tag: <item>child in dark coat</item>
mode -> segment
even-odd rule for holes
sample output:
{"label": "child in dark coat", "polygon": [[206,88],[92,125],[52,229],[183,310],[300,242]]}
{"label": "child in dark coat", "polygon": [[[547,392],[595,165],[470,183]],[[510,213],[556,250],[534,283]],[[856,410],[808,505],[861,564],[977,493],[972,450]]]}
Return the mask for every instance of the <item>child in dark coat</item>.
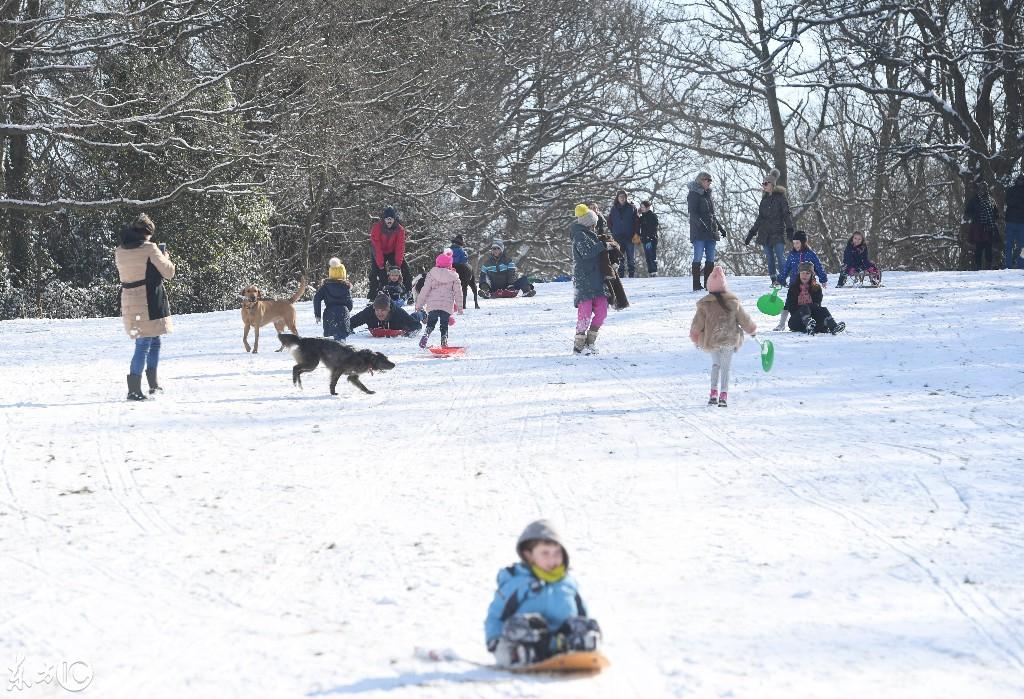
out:
{"label": "child in dark coat", "polygon": [[[329,261],[328,279],[321,285],[314,297],[314,315],[317,323],[323,322],[323,335],[341,341],[351,334],[350,315],[353,305],[351,294],[351,285],[347,280],[346,268],[337,257],[332,257]],[[322,305],[326,308],[321,313]]]}
{"label": "child in dark coat", "polygon": [[407,295],[404,287],[401,270],[400,268],[392,266],[388,271],[387,281],[382,287],[381,292],[387,295],[396,306],[400,307],[404,306],[407,299]]}
{"label": "child in dark coat", "polygon": [[822,288],[814,277],[814,265],[808,261],[800,264],[796,281],[790,285],[784,309],[789,315],[789,328],[795,332],[804,332],[810,335],[825,331],[834,335],[844,331],[847,324],[840,322],[836,322],[826,307],[822,305],[823,295]]}
{"label": "child in dark coat", "polygon": [[843,287],[848,277],[866,273],[873,287],[880,285],[881,272],[874,263],[870,261],[868,249],[862,232],[856,230],[849,240],[844,251],[843,260],[843,270],[840,274],[837,287]]}
{"label": "child in dark coat", "polygon": [[485,637],[488,650],[495,654],[496,664],[504,666],[536,662],[556,654],[569,651],[595,650],[601,639],[600,627],[595,620],[589,618],[576,581],[569,573],[569,557],[561,538],[549,520],[539,520],[529,524],[519,537],[516,548],[520,561],[501,570],[497,577],[498,588],[489,607],[485,623]]}

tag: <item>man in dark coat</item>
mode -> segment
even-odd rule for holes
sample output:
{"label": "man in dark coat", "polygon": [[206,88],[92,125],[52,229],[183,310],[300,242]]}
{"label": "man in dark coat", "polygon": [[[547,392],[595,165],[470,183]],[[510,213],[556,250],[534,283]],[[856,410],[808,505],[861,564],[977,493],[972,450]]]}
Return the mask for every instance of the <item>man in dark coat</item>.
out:
{"label": "man in dark coat", "polygon": [[607,218],[609,228],[613,238],[624,255],[619,261],[618,274],[620,279],[628,269],[628,277],[635,277],[635,249],[633,237],[640,234],[639,214],[635,206],[628,201],[627,193],[623,190],[619,190]]}
{"label": "man in dark coat", "polygon": [[777,183],[780,173],[778,169],[772,169],[762,180],[762,195],[759,206],[758,215],[743,243],[747,246],[756,235],[757,243],[763,249],[770,278],[773,283],[782,267],[785,257],[785,241],[791,239],[795,226],[786,195],[786,189]]}
{"label": "man in dark coat", "polygon": [[351,317],[351,326],[353,330],[362,325],[366,325],[368,329],[380,328],[401,330],[408,336],[419,333],[422,329],[422,325],[402,308],[395,306],[387,295],[381,294],[375,298],[373,303]]}
{"label": "man in dark coat", "polygon": [[644,251],[649,277],[657,277],[657,251],[659,222],[657,216],[653,211],[651,201],[643,201],[641,205],[640,226],[640,238]]}
{"label": "man in dark coat", "polygon": [[992,247],[999,234],[997,221],[999,217],[998,208],[988,189],[988,185],[984,182],[977,182],[975,194],[967,202],[964,215],[964,221],[969,224],[968,242],[974,246],[975,264],[975,270],[991,269],[992,265]]}
{"label": "man in dark coat", "polygon": [[1018,174],[1013,185],[1005,190],[1005,231],[1006,235],[1005,246],[1004,264],[1007,269],[1019,268],[1024,269],[1024,230],[1024,174]]}
{"label": "man in dark coat", "polygon": [[[702,172],[689,184],[687,200],[689,219],[690,239],[694,252],[692,265],[693,291],[699,291],[706,287],[707,280],[714,266],[716,245],[719,238],[719,224],[715,215],[714,205],[711,195],[712,176],[706,172]],[[705,285],[701,286],[701,259],[704,258],[703,280]]]}

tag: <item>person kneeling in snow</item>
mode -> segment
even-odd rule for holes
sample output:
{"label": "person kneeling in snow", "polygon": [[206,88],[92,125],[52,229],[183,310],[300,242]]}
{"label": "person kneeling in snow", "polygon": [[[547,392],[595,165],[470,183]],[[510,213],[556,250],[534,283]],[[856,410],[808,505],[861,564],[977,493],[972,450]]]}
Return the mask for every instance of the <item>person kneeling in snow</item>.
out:
{"label": "person kneeling in snow", "polygon": [[757,326],[741,306],[738,298],[728,290],[723,269],[717,265],[709,275],[706,288],[710,293],[697,302],[695,315],[691,324],[690,337],[696,346],[712,355],[711,384],[709,404],[726,408],[730,368],[732,356],[742,344],[744,330],[752,336],[757,332]]}
{"label": "person kneeling in snow", "polygon": [[497,577],[498,589],[489,607],[485,624],[487,650],[495,654],[496,664],[503,666],[534,663],[562,652],[595,650],[602,637],[598,623],[589,617],[575,579],[568,573],[569,557],[561,538],[549,521],[539,520],[529,524],[518,539],[516,549],[521,561],[501,570]]}
{"label": "person kneeling in snow", "polygon": [[808,261],[800,264],[796,281],[790,285],[780,325],[789,317],[789,328],[795,332],[803,332],[812,335],[825,330],[834,335],[844,331],[847,324],[835,321],[826,307],[822,306],[823,294],[822,288],[814,277],[814,265]]}

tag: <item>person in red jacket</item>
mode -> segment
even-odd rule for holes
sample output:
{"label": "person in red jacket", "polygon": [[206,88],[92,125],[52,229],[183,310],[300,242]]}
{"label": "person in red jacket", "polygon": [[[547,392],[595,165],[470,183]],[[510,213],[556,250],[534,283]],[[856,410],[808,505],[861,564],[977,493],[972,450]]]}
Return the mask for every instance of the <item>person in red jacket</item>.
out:
{"label": "person in red jacket", "polygon": [[372,252],[371,267],[369,277],[369,291],[368,298],[375,299],[380,290],[386,282],[387,270],[390,265],[398,266],[401,270],[406,296],[411,296],[412,278],[408,265],[405,259],[405,230],[399,221],[396,209],[390,205],[383,209],[380,220],[374,223],[370,233]]}

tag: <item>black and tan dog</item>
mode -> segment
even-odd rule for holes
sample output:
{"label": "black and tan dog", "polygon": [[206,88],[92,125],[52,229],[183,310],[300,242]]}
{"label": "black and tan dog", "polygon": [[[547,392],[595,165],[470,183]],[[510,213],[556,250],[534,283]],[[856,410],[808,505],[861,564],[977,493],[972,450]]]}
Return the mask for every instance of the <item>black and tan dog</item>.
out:
{"label": "black and tan dog", "polygon": [[290,349],[297,364],[293,368],[293,384],[302,387],[301,373],[314,371],[321,362],[330,370],[330,395],[337,395],[336,386],[341,376],[346,374],[348,381],[367,394],[374,394],[359,379],[359,374],[381,372],[393,369],[397,366],[381,353],[366,349],[358,349],[329,338],[315,337],[303,338],[293,334],[278,333],[282,346]]}

